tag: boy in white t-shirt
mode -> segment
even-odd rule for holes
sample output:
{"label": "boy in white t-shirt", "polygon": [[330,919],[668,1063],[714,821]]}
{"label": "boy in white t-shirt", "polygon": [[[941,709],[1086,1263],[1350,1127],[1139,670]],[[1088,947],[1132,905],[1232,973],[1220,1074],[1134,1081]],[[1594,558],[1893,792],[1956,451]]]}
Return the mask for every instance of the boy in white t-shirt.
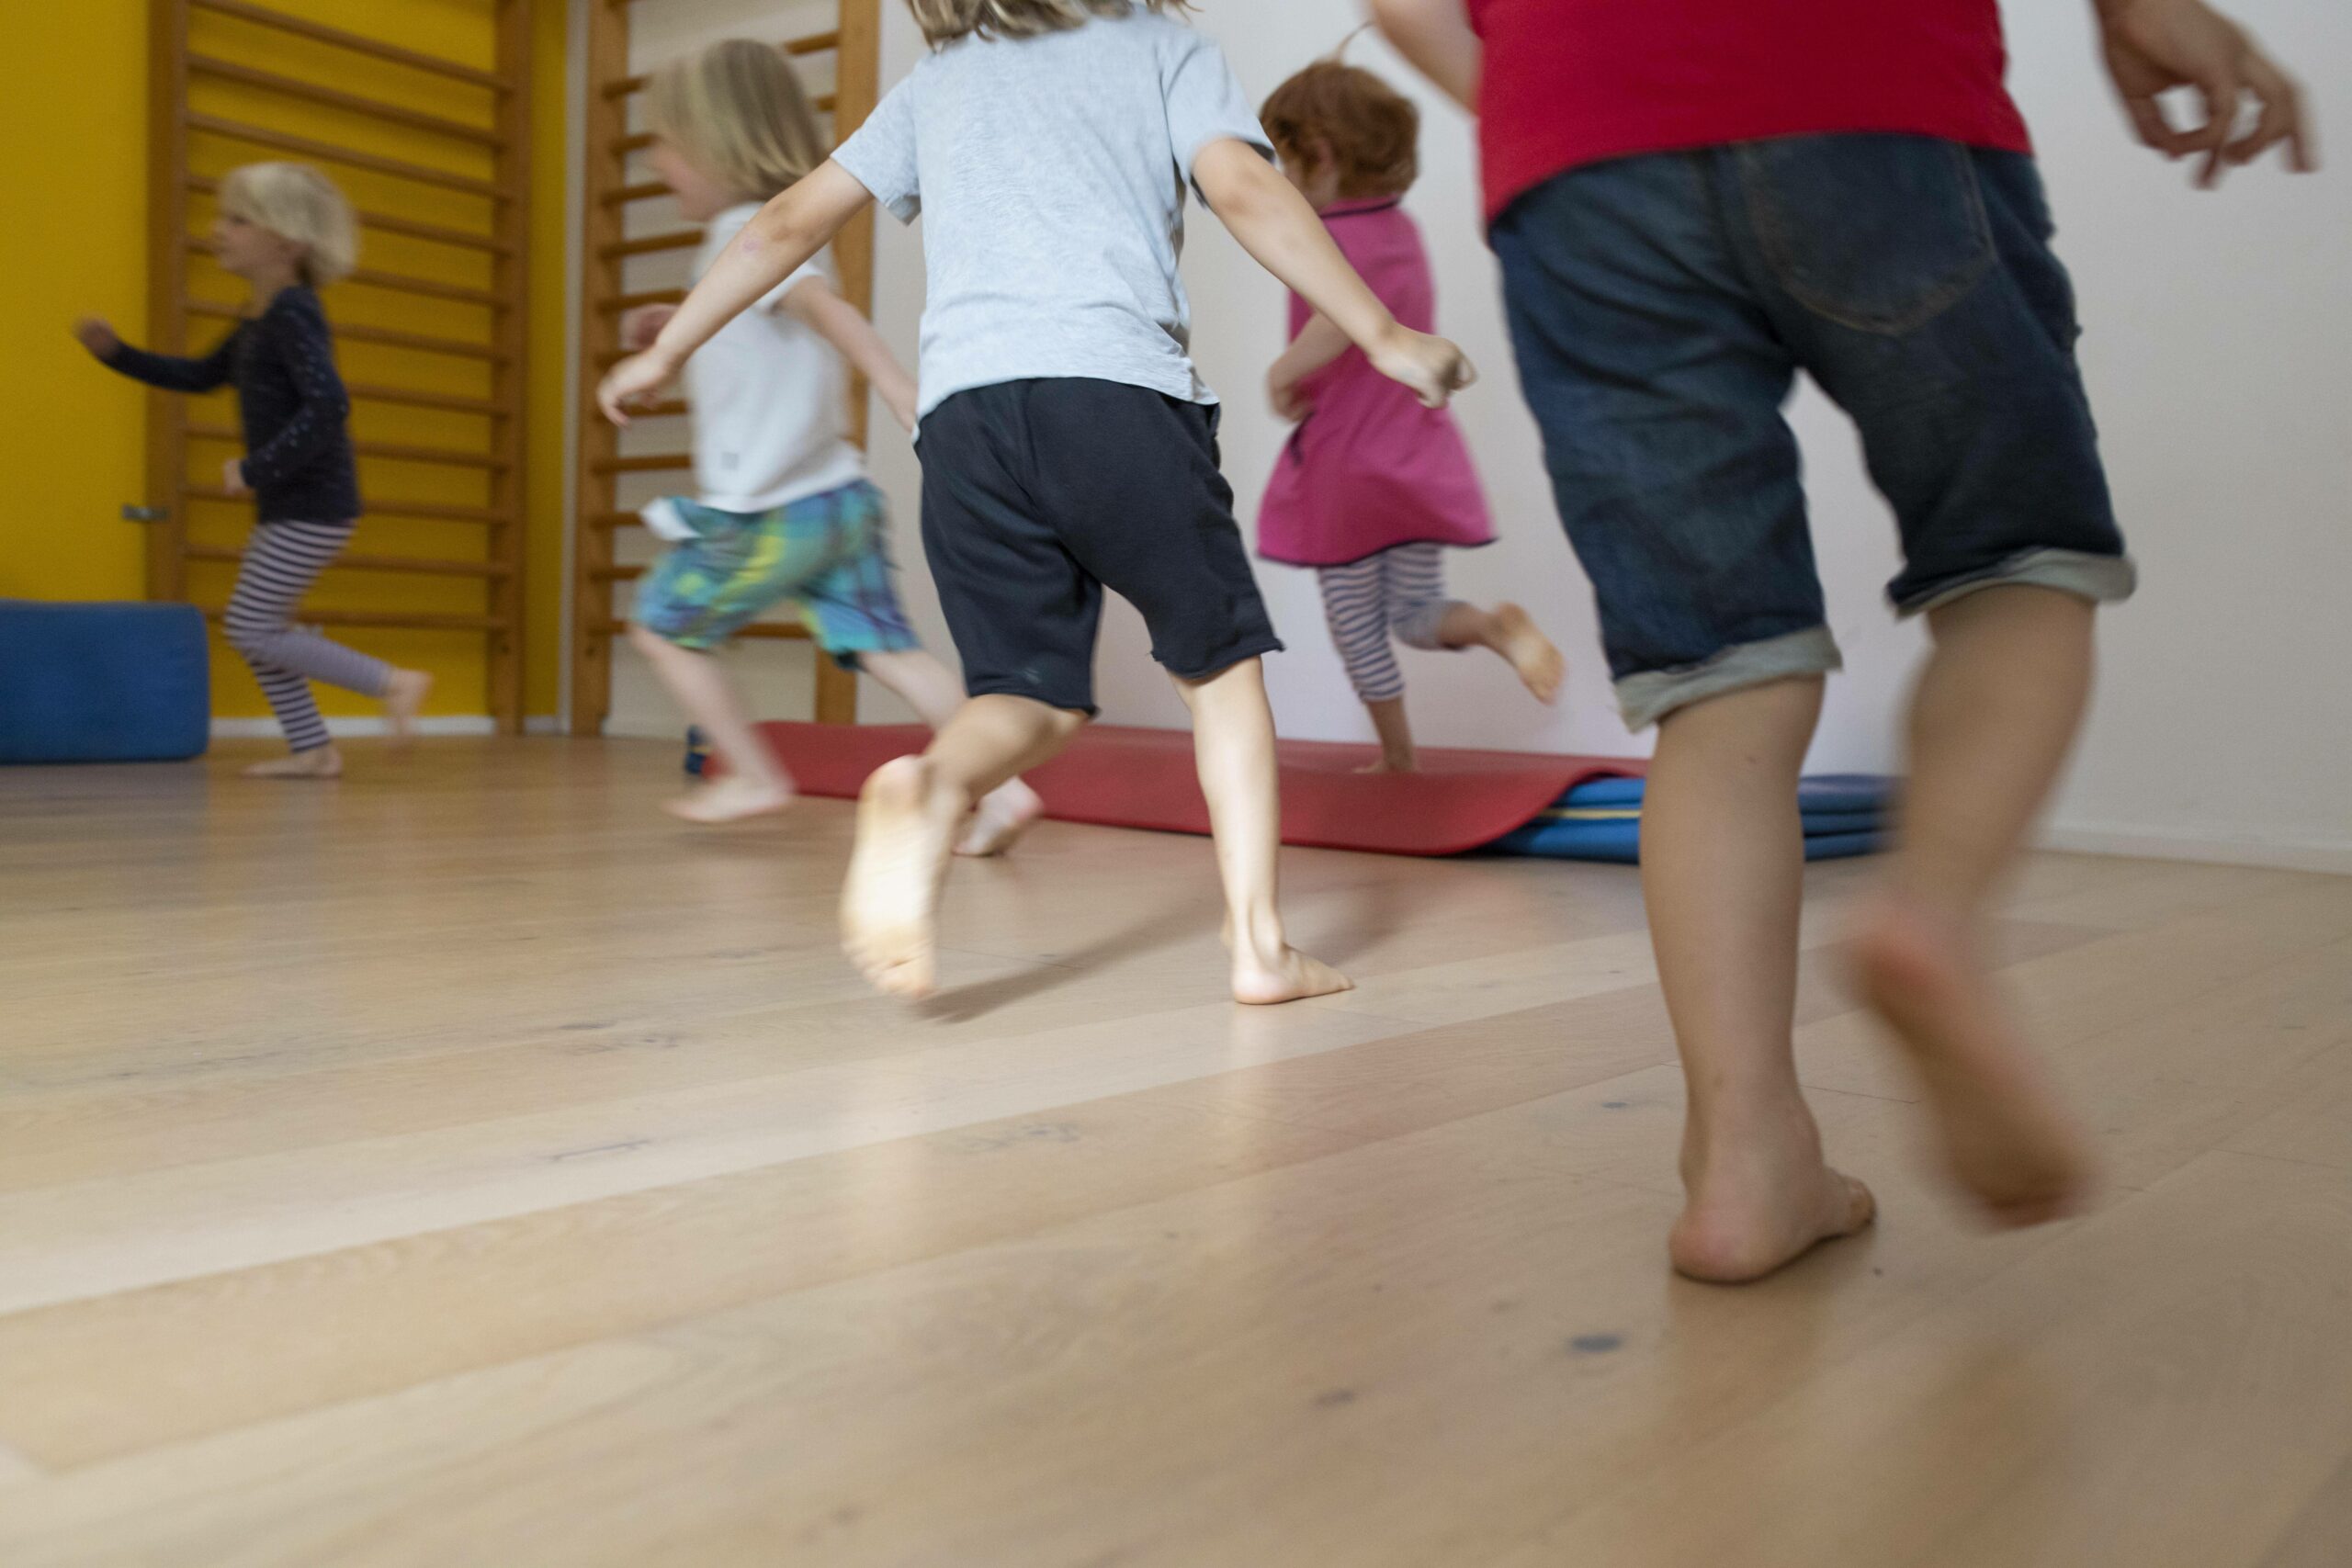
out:
{"label": "boy in white t-shirt", "polygon": [[606,376],[599,402],[616,419],[668,380],[694,351],[764,297],[871,203],[926,224],[921,415],[925,546],[971,694],[922,756],[887,762],[867,780],[842,907],[843,944],[874,986],[914,998],[936,986],[935,906],[954,834],[976,798],[1061,750],[1094,713],[1091,669],[1103,592],[1119,593],[1143,613],[1154,650],[1194,716],[1196,762],[1226,887],[1232,996],[1251,1005],[1285,1002],[1346,989],[1347,979],[1291,946],[1278,907],[1279,780],[1261,657],[1277,648],[1217,465],[1216,400],[1189,357],[1190,311],[1178,271],[1187,189],[1195,190],[1248,251],[1365,352],[1374,367],[1438,407],[1473,377],[1458,347],[1402,326],[1349,265],[1314,210],[1274,166],[1263,130],[1222,52],[1179,19],[1182,0],[910,0],[932,51],[831,158],[749,222],[647,350]]}
{"label": "boy in white t-shirt", "polygon": [[[639,584],[629,636],[726,763],[724,775],[671,804],[673,813],[699,824],[732,821],[781,810],[793,800],[793,783],[755,735],[737,693],[711,652],[775,604],[792,604],[825,655],[873,675],[935,727],[953,714],[963,696],[955,676],[919,647],[894,592],[884,502],[844,431],[845,355],[869,380],[903,425],[914,425],[915,386],[865,317],[834,289],[820,256],[799,267],[700,348],[686,367],[698,499],[667,498],[645,509],[647,525],[674,546]],[[750,40],[728,40],[658,73],[648,95],[652,164],[687,219],[707,224],[699,277],[768,200],[824,161],[824,148],[797,74],[779,51]],[[1000,853],[1041,811],[1036,796],[1016,780],[980,802],[958,848],[967,854]],[[623,334],[633,348],[650,343],[673,311],[659,305],[633,313]]]}

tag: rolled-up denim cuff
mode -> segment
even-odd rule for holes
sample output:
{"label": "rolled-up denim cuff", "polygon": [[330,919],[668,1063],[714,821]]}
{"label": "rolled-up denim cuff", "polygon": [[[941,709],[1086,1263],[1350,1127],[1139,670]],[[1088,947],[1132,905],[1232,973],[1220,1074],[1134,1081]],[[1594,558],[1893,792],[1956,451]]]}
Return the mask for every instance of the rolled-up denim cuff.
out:
{"label": "rolled-up denim cuff", "polygon": [[1697,664],[1674,669],[1637,672],[1620,679],[1614,687],[1626,725],[1635,733],[1651,726],[1679,707],[1735,691],[1789,679],[1822,674],[1842,669],[1842,657],[1828,628],[1816,626],[1761,641],[1735,645]]}
{"label": "rolled-up denim cuff", "polygon": [[2137,588],[2137,568],[2129,557],[2098,555],[2057,548],[2041,548],[2018,554],[1994,567],[1962,579],[1930,586],[1897,604],[1898,614],[1914,617],[1984,589],[2018,585],[2035,586],[2068,593],[2098,604],[2129,599]]}

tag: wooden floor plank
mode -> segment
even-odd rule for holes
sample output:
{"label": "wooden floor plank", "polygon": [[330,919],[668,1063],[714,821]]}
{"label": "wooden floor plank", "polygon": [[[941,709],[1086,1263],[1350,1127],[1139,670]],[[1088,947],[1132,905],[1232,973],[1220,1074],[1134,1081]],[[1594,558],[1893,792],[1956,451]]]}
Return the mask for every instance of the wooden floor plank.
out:
{"label": "wooden floor plank", "polygon": [[1846,994],[1838,947],[1870,863],[1808,872],[1799,1055],[1828,1148],[1878,1189],[1883,1225],[1755,1289],[1725,1292],[1666,1272],[1683,1086],[1628,869],[1286,853],[1285,902],[1301,942],[1351,968],[1357,991],[1292,1009],[1238,1010],[1224,999],[1214,866],[1202,840],[1046,824],[1004,863],[956,868],[944,914],[950,990],[920,1010],[870,998],[838,956],[831,921],[851,813],[825,801],[737,833],[688,831],[652,808],[676,781],[674,746],[438,740],[396,768],[365,747],[335,788],[264,789],[233,778],[234,750],[197,768],[0,771],[0,1560],[11,1568],[506,1564],[1019,1568],[1606,1563],[1611,1568],[2317,1568],[2344,1561],[2352,1452],[2352,879],[2067,855],[2030,859],[1996,932],[2006,980],[2098,1130],[2114,1185],[2086,1221],[1984,1237],[1922,1160],[1914,1087]]}
{"label": "wooden floor plank", "polygon": [[[2304,1090],[2261,1122],[2230,1139],[2225,1146],[2243,1152],[2330,1166],[2341,1170],[2352,1170],[2352,1044],[2337,1044],[2316,1060]],[[2338,1018],[2326,1026],[2341,1039],[2346,1025]]]}
{"label": "wooden floor plank", "polygon": [[2340,1568],[2352,1552],[2352,1459],[2347,1459],[2333,1474],[2262,1562],[2258,1568]]}
{"label": "wooden floor plank", "polygon": [[1977,1568],[2253,1568],[2352,1455],[2352,1357],[2322,1348],[2352,1296],[2352,1188],[2333,1171],[2215,1153],[2029,1259],[1600,1505],[1579,1512],[1491,1564],[1496,1568],[1589,1562],[1665,1568],[1736,1562],[1751,1568],[1789,1568],[1828,1562]]}

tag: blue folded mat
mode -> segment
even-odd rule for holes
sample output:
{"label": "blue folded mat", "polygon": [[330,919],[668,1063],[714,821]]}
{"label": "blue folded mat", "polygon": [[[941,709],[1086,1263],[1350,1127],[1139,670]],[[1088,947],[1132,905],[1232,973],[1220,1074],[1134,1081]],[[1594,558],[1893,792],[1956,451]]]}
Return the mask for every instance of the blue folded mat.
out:
{"label": "blue folded mat", "polygon": [[209,739],[209,664],[203,615],[195,606],[173,604],[68,604],[0,600],[0,763],[102,762],[182,760],[203,754]]}
{"label": "blue folded mat", "polygon": [[[1645,782],[1636,778],[1605,778],[1579,784],[1532,821],[1488,846],[1494,852],[1632,864],[1639,861],[1639,818]],[[1798,791],[1809,861],[1844,858],[1877,852],[1884,844],[1887,816],[1899,781],[1874,775],[1839,774],[1806,778]]]}

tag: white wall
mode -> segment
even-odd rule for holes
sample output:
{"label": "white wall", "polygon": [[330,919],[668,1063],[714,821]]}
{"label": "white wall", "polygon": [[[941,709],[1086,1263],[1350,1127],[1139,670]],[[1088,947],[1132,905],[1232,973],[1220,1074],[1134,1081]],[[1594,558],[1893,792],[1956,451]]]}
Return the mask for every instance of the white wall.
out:
{"label": "white wall", "polygon": [[[2083,349],[2122,513],[2146,574],[2142,597],[2107,619],[2107,667],[2096,719],[2056,817],[2058,839],[2087,846],[2352,867],[2352,189],[2338,173],[2293,181],[2267,167],[2207,195],[2129,140],[2094,60],[2086,5],[2012,6],[2015,86],[2034,125],[2090,332]],[[1609,697],[1589,594],[1555,525],[1533,427],[1516,394],[1492,262],[1478,234],[1471,129],[1367,38],[1351,57],[1386,72],[1425,106],[1424,177],[1409,202],[1433,249],[1443,328],[1464,343],[1488,378],[1459,407],[1504,533],[1497,547],[1453,557],[1454,586],[1465,598],[1521,597],[1571,653],[1573,678],[1560,710],[1540,709],[1487,660],[1408,654],[1415,724],[1430,743],[1627,754],[1644,749],[1619,723]],[[1815,766],[1839,769],[1895,767],[1894,715],[1921,643],[1885,613],[1881,587],[1897,567],[1891,522],[1863,477],[1849,427],[1810,389],[1792,410],[1804,443],[1833,622],[1850,665],[1832,689]],[[1283,434],[1256,390],[1282,341],[1283,294],[1204,214],[1195,213],[1188,261],[1201,365],[1227,398],[1226,456],[1247,527]],[[1261,564],[1259,576],[1291,650],[1268,664],[1283,732],[1306,738],[1366,739],[1370,732],[1329,644],[1308,574]],[[1208,0],[1197,24],[1225,44],[1250,91],[1260,97],[1358,24],[1359,0]],[[2246,17],[2310,83],[2352,81],[2352,14],[2336,0],[2244,0]],[[1171,727],[1184,721],[1130,610],[1110,615],[1098,674],[1108,720]],[[952,658],[914,531],[920,479],[910,452],[879,420],[874,470],[894,501],[911,612],[932,647]],[[911,362],[922,289],[919,233],[883,221],[876,310],[885,333]],[[922,44],[902,6],[886,4],[885,81],[912,67]],[[775,32],[775,7],[745,0],[664,0],[671,6]],[[899,715],[868,682],[868,716]],[[777,701],[805,700],[796,673]]]}
{"label": "white wall", "polygon": [[[2089,333],[2083,350],[2121,515],[2144,570],[2142,595],[2105,621],[2107,663],[2093,726],[2055,818],[2061,840],[2086,847],[2218,854],[2352,868],[2352,186],[2340,167],[2295,180],[2270,167],[2237,174],[2218,194],[2190,191],[2182,173],[2128,140],[2094,64],[2085,6],[2011,6],[2015,86],[2038,132],[2066,258],[2075,270]],[[2352,124],[2352,13],[2337,0],[2234,0],[2243,17],[2314,91],[2324,132]]]}

